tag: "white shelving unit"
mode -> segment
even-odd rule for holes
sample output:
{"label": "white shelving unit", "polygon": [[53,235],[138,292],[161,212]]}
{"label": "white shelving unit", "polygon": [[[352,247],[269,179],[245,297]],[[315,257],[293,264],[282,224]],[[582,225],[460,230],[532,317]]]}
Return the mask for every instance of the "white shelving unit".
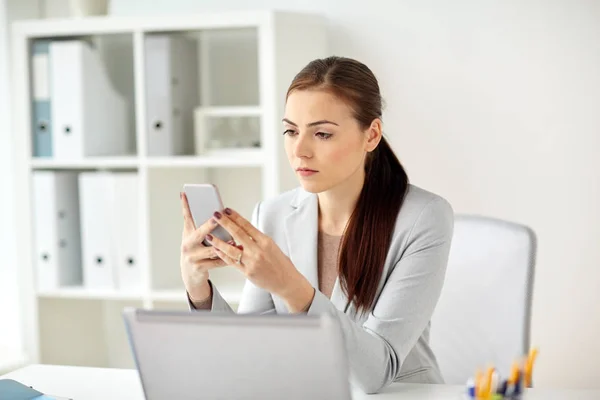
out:
{"label": "white shelving unit", "polygon": [[[327,56],[327,44],[324,20],[316,15],[260,11],[156,17],[117,18],[113,17],[54,20],[20,21],[13,25],[14,140],[15,144],[18,236],[18,256],[26,349],[30,362],[107,367],[133,367],[120,311],[125,305],[155,309],[187,309],[187,304],[179,270],[179,252],[182,224],[179,194],[184,183],[210,182],[218,185],[225,203],[249,218],[256,202],[297,186],[297,182],[284,154],[281,129],[286,91],[295,74],[312,59]],[[92,290],[81,287],[67,287],[49,291],[38,291],[36,286],[31,177],[36,170],[109,171],[134,171],[138,173],[140,199],[138,206],[140,262],[143,270],[143,287],[137,291]],[[30,43],[37,39],[79,37],[83,36],[107,45],[102,47],[107,69],[130,105],[135,152],[124,156],[92,157],[72,160],[32,157]],[[144,41],[147,36],[158,33],[185,35],[198,41],[198,95],[206,116],[218,118],[254,117],[259,121],[260,147],[253,148],[213,150],[202,155],[148,156]],[[235,307],[240,297],[244,277],[234,268],[217,269],[211,276],[227,300]],[[119,42],[118,53],[111,53],[111,41]]]}
{"label": "white shelving unit", "polygon": [[99,168],[115,170],[122,169],[133,169],[139,167],[139,160],[135,157],[123,157],[99,158],[92,159],[70,160],[59,160],[48,158],[31,158],[29,162],[30,164],[30,168],[36,170],[41,170],[45,169],[50,170],[74,170],[95,168]]}

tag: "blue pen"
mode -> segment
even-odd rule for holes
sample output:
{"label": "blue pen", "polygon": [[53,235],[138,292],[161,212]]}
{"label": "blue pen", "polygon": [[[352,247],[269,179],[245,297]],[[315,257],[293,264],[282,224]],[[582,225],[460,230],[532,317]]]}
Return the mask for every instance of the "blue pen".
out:
{"label": "blue pen", "polygon": [[521,395],[522,391],[523,378],[520,370],[519,371],[516,382],[515,381],[514,387],[513,397],[518,397]]}
{"label": "blue pen", "polygon": [[476,397],[475,383],[473,379],[471,378],[469,378],[466,385],[467,390],[465,391],[468,393],[466,393],[469,398],[475,399]]}
{"label": "blue pen", "polygon": [[503,380],[499,386],[498,385],[498,389],[496,393],[502,395],[503,397],[507,394],[508,380]]}
{"label": "blue pen", "polygon": [[506,398],[511,398],[516,395],[516,386],[518,382],[520,370],[517,362],[514,362],[511,367],[511,370],[508,379],[507,379],[505,392],[504,394]]}

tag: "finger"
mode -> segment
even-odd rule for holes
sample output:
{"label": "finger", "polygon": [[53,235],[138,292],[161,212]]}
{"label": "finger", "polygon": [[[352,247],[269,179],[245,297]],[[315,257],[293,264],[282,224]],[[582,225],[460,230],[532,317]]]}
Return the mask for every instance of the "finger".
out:
{"label": "finger", "polygon": [[239,247],[230,245],[220,239],[209,234],[206,239],[212,244],[212,246],[215,250],[215,252],[220,258],[226,260],[221,256],[224,255],[228,257],[226,261],[230,263],[229,265],[242,266],[237,261],[243,254],[242,250]]}
{"label": "finger", "polygon": [[191,233],[191,234],[184,231],[184,238],[182,242],[182,251],[187,253],[192,252],[199,249],[204,249],[209,247],[204,242],[206,235],[219,225],[214,221],[212,222],[209,220]]}
{"label": "finger", "polygon": [[239,226],[231,219],[226,215],[219,212],[215,212],[214,216],[218,224],[222,226],[234,239],[236,243],[240,244],[249,249],[254,238],[251,238],[246,231]]}
{"label": "finger", "polygon": [[201,270],[205,270],[223,267],[228,266],[228,263],[218,257],[215,259],[205,260],[200,263],[196,264],[196,268]]}
{"label": "finger", "polygon": [[231,245],[217,237],[210,234],[206,236],[207,241],[211,244],[213,248],[217,249],[231,257],[232,259],[236,259],[241,252],[241,250],[234,245]]}
{"label": "finger", "polygon": [[217,255],[220,259],[221,260],[229,266],[233,266],[239,270],[243,272],[244,272],[244,267],[242,263],[237,263],[237,259],[234,259],[217,248],[215,248],[215,251]]}
{"label": "finger", "polygon": [[182,210],[184,221],[184,231],[190,232],[196,229],[191,212],[189,206],[188,200],[186,195],[184,192],[180,192],[180,196],[182,204]]}
{"label": "finger", "polygon": [[205,239],[206,235],[213,231],[218,225],[215,219],[211,218],[205,222],[198,228],[196,229],[190,237],[190,239],[198,243],[198,245],[202,245],[202,243]]}
{"label": "finger", "polygon": [[255,241],[259,241],[266,236],[262,232],[252,225],[252,223],[245,218],[234,210],[229,208],[224,209],[224,214],[251,237]]}
{"label": "finger", "polygon": [[218,258],[218,257],[213,247],[207,246],[201,246],[201,247],[188,253],[186,256],[188,261],[192,263],[196,263],[205,260],[214,259]]}

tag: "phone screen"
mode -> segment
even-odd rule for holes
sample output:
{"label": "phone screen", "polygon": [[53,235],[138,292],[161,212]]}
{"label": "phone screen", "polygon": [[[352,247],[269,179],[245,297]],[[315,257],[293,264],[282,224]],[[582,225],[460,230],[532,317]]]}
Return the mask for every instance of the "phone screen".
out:
{"label": "phone screen", "polygon": [[[196,227],[199,227],[213,217],[214,212],[218,211],[222,213],[224,208],[220,195],[216,186],[211,184],[184,184],[184,191],[187,197],[190,210]],[[219,226],[210,233],[214,236],[226,242],[234,239],[223,227]],[[208,242],[204,241],[205,245],[210,246]]]}

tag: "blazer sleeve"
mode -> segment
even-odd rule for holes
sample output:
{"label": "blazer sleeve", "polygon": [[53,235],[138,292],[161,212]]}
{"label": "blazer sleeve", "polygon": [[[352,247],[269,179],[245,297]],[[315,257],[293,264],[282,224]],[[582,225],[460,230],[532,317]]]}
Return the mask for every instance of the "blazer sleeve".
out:
{"label": "blazer sleeve", "polygon": [[367,393],[375,393],[395,380],[405,359],[430,321],[443,285],[454,225],[454,214],[450,205],[443,198],[436,198],[428,203],[417,218],[409,235],[404,253],[394,267],[382,289],[381,293],[365,322],[361,325],[336,308],[325,295],[317,291],[307,315],[315,315],[326,312],[333,314],[339,322],[344,335],[350,367],[351,379],[354,385]]}
{"label": "blazer sleeve", "polygon": [[[248,280],[246,280],[242,293],[238,309],[238,314],[247,313],[268,314],[276,312],[275,306],[272,297],[270,293],[258,287]],[[214,312],[235,312],[220,293],[216,285],[212,281],[208,281],[212,289],[212,297],[210,307],[207,306],[204,310]],[[253,211],[251,221],[252,225],[259,229],[259,225],[260,201],[255,207]],[[191,311],[204,311],[200,309],[197,310],[187,297]]]}

